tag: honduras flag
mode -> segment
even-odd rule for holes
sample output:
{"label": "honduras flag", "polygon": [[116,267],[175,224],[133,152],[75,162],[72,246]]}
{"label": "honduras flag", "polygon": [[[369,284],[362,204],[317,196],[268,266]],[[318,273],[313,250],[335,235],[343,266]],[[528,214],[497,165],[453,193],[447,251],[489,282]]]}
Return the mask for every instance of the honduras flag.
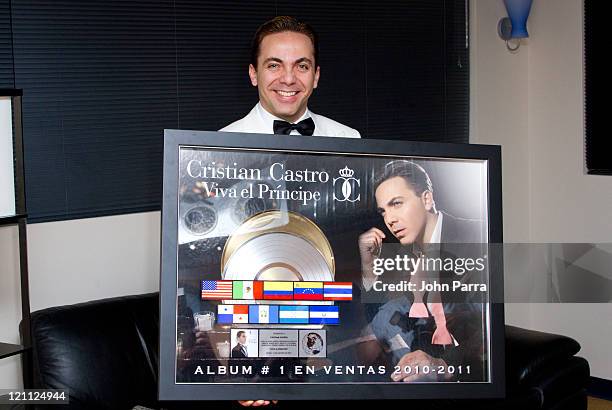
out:
{"label": "honduras flag", "polygon": [[337,325],[339,325],[339,306],[310,306],[310,310],[309,323],[312,324]]}
{"label": "honduras flag", "polygon": [[309,306],[300,306],[280,305],[279,308],[279,323],[284,324],[308,324],[309,318]]}

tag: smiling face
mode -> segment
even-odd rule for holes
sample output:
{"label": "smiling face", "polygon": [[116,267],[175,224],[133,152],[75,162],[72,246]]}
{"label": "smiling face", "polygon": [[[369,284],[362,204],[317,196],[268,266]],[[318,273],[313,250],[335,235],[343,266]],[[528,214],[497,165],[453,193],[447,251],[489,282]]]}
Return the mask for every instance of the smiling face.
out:
{"label": "smiling face", "polygon": [[387,227],[400,242],[405,245],[417,242],[422,243],[428,220],[427,215],[431,211],[434,203],[431,191],[424,191],[419,197],[403,177],[392,177],[381,183],[376,190],[375,194],[378,210],[382,216]]}
{"label": "smiling face", "polygon": [[290,122],[295,122],[303,115],[307,107],[308,100],[317,86],[320,73],[319,67],[315,65],[314,46],[309,37],[304,34],[288,31],[266,35],[260,43],[256,68],[251,64],[248,69],[252,85],[258,87],[259,97],[262,106],[271,114]]}

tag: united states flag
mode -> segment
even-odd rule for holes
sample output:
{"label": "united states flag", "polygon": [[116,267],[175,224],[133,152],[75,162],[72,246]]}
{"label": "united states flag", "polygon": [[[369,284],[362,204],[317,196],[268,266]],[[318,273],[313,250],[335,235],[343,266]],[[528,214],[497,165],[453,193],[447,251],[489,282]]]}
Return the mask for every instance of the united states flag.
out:
{"label": "united states flag", "polygon": [[201,299],[226,300],[232,299],[232,295],[233,285],[232,281],[216,281],[202,280]]}

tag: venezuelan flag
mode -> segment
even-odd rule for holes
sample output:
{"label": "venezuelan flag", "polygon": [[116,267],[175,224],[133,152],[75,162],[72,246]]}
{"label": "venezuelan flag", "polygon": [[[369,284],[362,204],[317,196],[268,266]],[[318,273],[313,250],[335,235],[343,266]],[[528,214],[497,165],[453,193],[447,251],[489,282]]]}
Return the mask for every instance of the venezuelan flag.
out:
{"label": "venezuelan flag", "polygon": [[294,282],[294,300],[308,300],[319,301],[323,300],[323,282]]}
{"label": "venezuelan flag", "polygon": [[265,300],[293,300],[293,282],[268,281],[264,281],[263,294]]}

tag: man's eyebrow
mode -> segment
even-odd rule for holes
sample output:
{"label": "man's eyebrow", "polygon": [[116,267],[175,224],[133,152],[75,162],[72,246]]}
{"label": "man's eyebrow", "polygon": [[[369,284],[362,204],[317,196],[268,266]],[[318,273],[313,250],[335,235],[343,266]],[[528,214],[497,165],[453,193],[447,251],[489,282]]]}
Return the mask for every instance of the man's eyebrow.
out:
{"label": "man's eyebrow", "polygon": [[298,63],[306,62],[312,65],[312,60],[306,57],[302,57],[295,61],[295,64],[300,64]]}
{"label": "man's eyebrow", "polygon": [[387,202],[388,207],[389,206],[391,206],[394,201],[398,199],[402,199],[402,196],[397,196],[392,198]]}
{"label": "man's eyebrow", "polygon": [[[277,57],[268,57],[263,61],[263,65],[269,62],[274,62],[283,63],[283,60]],[[306,62],[312,65],[312,60],[307,57],[302,57],[296,60],[295,60],[294,64],[299,64],[305,62]]]}
{"label": "man's eyebrow", "polygon": [[282,63],[282,60],[280,58],[274,57],[268,57],[270,58],[266,58],[263,62],[264,64],[270,62],[275,62]]}

